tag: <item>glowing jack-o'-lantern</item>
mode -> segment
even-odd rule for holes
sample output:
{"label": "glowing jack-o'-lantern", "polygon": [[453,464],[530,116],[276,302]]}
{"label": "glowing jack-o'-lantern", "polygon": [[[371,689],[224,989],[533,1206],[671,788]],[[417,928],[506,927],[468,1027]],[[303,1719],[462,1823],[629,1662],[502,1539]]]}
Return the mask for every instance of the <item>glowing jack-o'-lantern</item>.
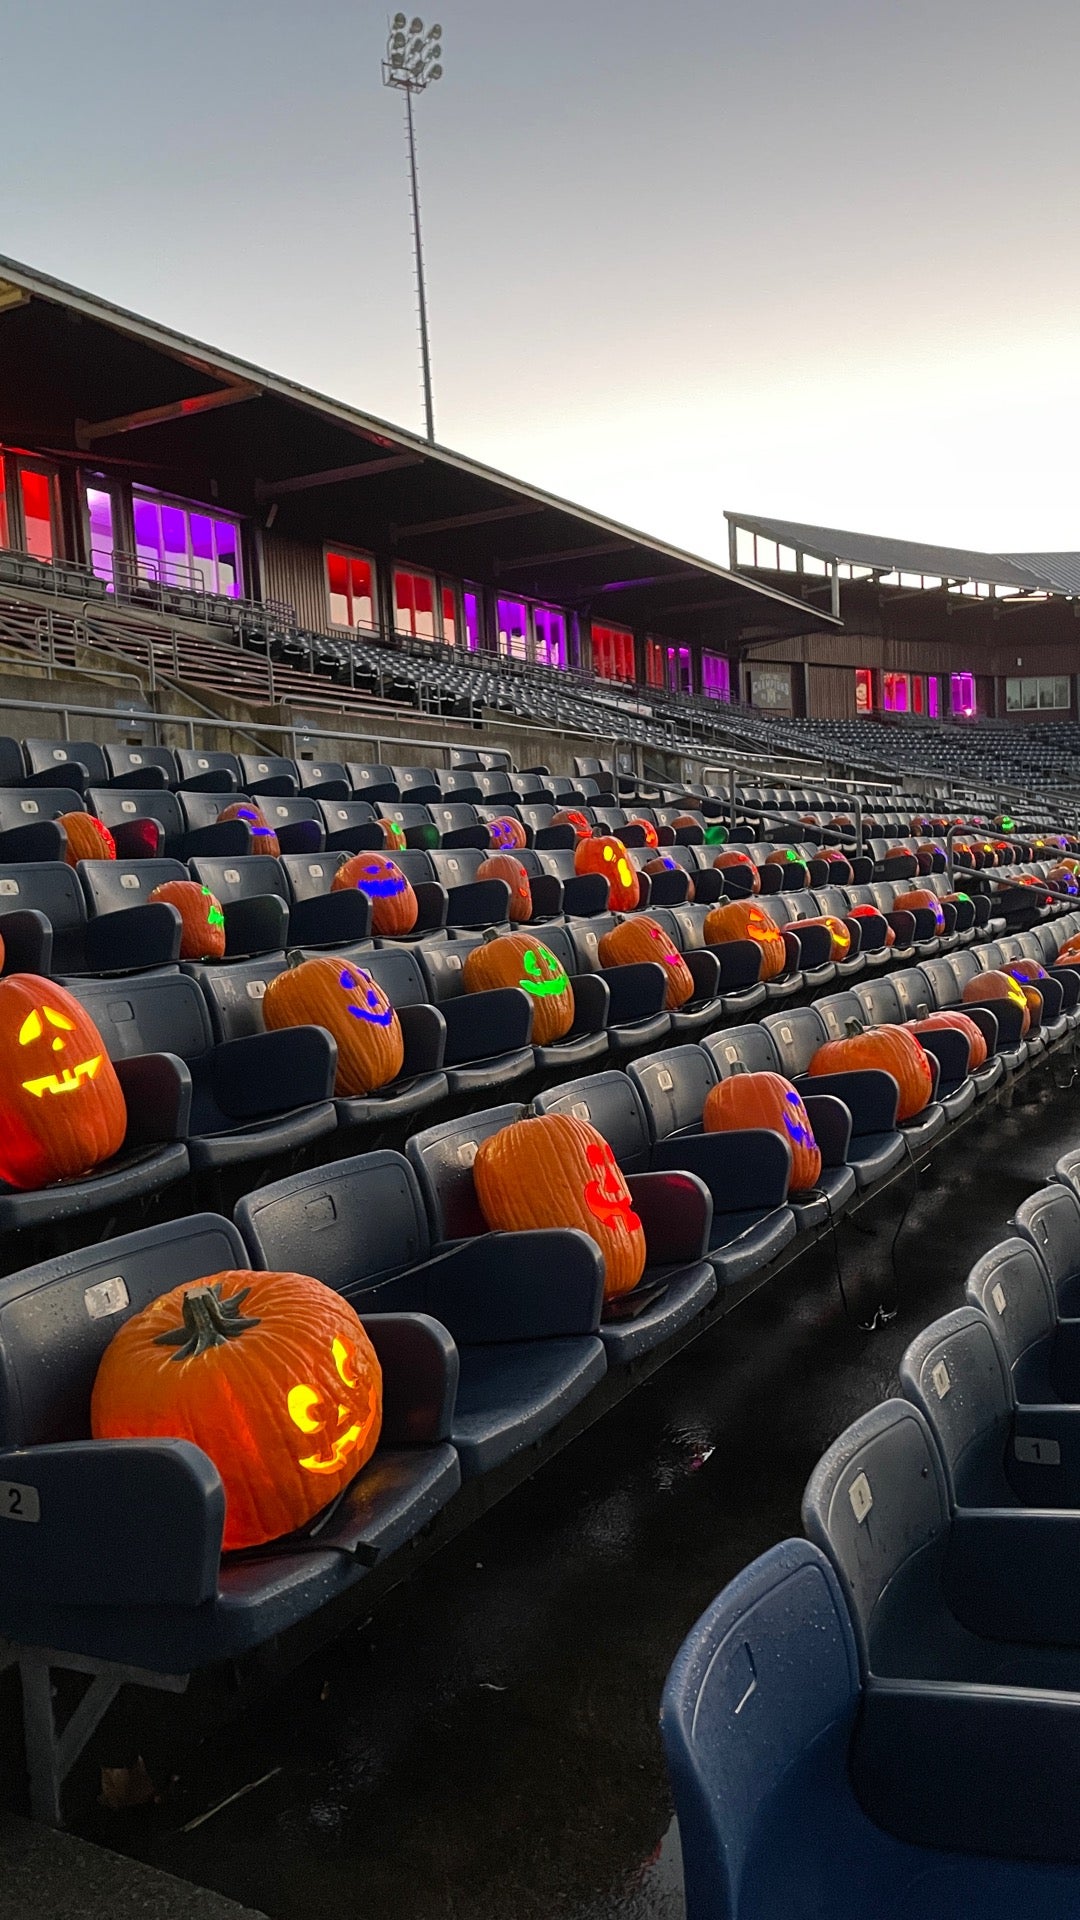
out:
{"label": "glowing jack-o'-lantern", "polygon": [[120,1085],[98,1030],[77,1000],[57,983],[26,974],[13,974],[0,982],[0,1180],[19,1190],[36,1190],[59,1180],[82,1176],[120,1150],[127,1128],[126,1108]]}
{"label": "glowing jack-o'-lantern", "polygon": [[512,923],[528,922],[532,917],[533,903],[529,877],[523,864],[510,853],[498,853],[481,862],[476,869],[476,882],[495,879],[502,880],[510,889],[508,916]]}
{"label": "glowing jack-o'-lantern", "polygon": [[659,844],[659,837],[655,826],[650,822],[638,817],[633,817],[627,821],[627,826],[640,828],[642,832],[645,846],[656,848]]}
{"label": "glowing jack-o'-lantern", "polygon": [[706,945],[718,945],[749,940],[759,947],[761,954],[760,978],[768,981],[783,972],[788,957],[783,935],[772,916],[754,900],[735,900],[713,908],[707,916],[704,925],[704,938]]}
{"label": "glowing jack-o'-lantern", "polygon": [[687,882],[687,901],[693,901],[695,897],[695,887],[693,877],[672,854],[658,852],[646,862],[643,870],[650,875],[668,872],[679,872],[684,874]]}
{"label": "glowing jack-o'-lantern", "polygon": [[[849,917],[861,920],[876,921],[885,919],[877,907],[867,904],[853,906],[849,912]],[[891,948],[895,943],[896,936],[894,929],[885,920],[885,948]]]}
{"label": "glowing jack-o'-lantern", "polygon": [[[759,870],[748,854],[729,849],[715,856],[713,863],[714,868],[731,873],[731,890],[741,895],[748,893],[756,894],[760,893],[761,883]],[[726,879],[725,888],[730,884]]]}
{"label": "glowing jack-o'-lantern", "polygon": [[504,1231],[560,1227],[581,1229],[595,1241],[604,1256],[606,1299],[635,1287],[645,1269],[645,1236],[626,1182],[608,1144],[592,1126],[570,1115],[548,1115],[515,1123],[481,1142],[472,1168],[480,1208],[489,1227]]}
{"label": "glowing jack-o'-lantern", "polygon": [[621,922],[601,937],[598,951],[601,968],[658,961],[664,966],[667,979],[665,1008],[676,1011],[694,996],[694,980],[687,963],[670,937],[655,919],[643,914]]}
{"label": "glowing jack-o'-lantern", "polygon": [[528,838],[525,828],[520,820],[511,816],[503,816],[488,823],[488,833],[491,845],[497,851],[519,850],[527,846]]}
{"label": "glowing jack-o'-lantern", "polygon": [[372,904],[372,929],[378,935],[395,936],[410,932],[416,924],[419,909],[414,891],[407,877],[393,861],[376,852],[362,852],[343,863],[332,878],[331,891],[358,889],[367,895]]}
{"label": "glowing jack-o'-lantern", "polygon": [[705,1132],[766,1128],[787,1141],[792,1155],[791,1190],[798,1192],[814,1187],[821,1174],[822,1158],[803,1101],[791,1083],[778,1073],[765,1072],[733,1075],[712,1087],[706,1098],[702,1122]]}
{"label": "glowing jack-o'-lantern", "polygon": [[945,918],[941,904],[936,894],[927,889],[915,889],[898,895],[894,903],[894,910],[914,913],[929,912],[932,916],[935,933],[941,933],[945,926]]}
{"label": "glowing jack-o'-lantern", "polygon": [[573,990],[567,974],[554,953],[539,938],[526,934],[497,935],[489,929],[482,942],[469,953],[463,966],[463,986],[468,993],[515,987],[527,994],[533,1007],[532,1042],[544,1047],[565,1036],[573,1025],[575,1010]]}
{"label": "glowing jack-o'-lantern", "polygon": [[1063,862],[1050,870],[1047,876],[1047,884],[1056,889],[1059,893],[1064,892],[1074,897],[1080,890],[1074,869],[1075,863]]}
{"label": "glowing jack-o'-lantern", "polygon": [[792,931],[797,935],[804,926],[820,926],[825,928],[830,937],[830,959],[834,962],[846,960],[850,956],[851,948],[851,932],[842,918],[830,915],[809,917],[792,924]]}
{"label": "glowing jack-o'-lantern", "polygon": [[263,1001],[263,1021],[270,1031],[308,1025],[325,1027],[338,1043],[334,1093],[341,1098],[361,1097],[389,1084],[401,1074],[404,1057],[404,1042],[396,1012],[370,972],[339,957],[317,956],[305,960],[291,954],[287,968],[268,983]]}
{"label": "glowing jack-o'-lantern", "polygon": [[554,814],[551,822],[551,826],[571,826],[577,841],[588,840],[592,834],[592,826],[584,814],[578,810],[564,809]]}
{"label": "glowing jack-o'-lantern", "polygon": [[608,902],[611,910],[617,912],[633,911],[638,905],[640,898],[640,885],[637,872],[622,841],[612,836],[602,836],[579,841],[575,851],[575,871],[579,874],[600,872],[608,882],[609,891]]}
{"label": "glowing jack-o'-lantern", "polygon": [[1001,999],[1009,1002],[1020,1009],[1022,1013],[1021,1035],[1026,1035],[1031,1025],[1031,1007],[1027,1000],[1024,986],[1004,970],[994,969],[975,976],[964,985],[961,998],[964,1003],[976,1003]]}
{"label": "glowing jack-o'-lantern", "polygon": [[195,961],[222,959],[225,953],[226,941],[225,917],[221,904],[210,889],[193,881],[170,881],[162,884],[152,890],[148,897],[148,903],[162,902],[175,908],[181,917],[180,960]]}
{"label": "glowing jack-o'-lantern", "polygon": [[985,1064],[988,1056],[987,1041],[982,1031],[973,1019],[958,1008],[952,1008],[926,1015],[909,1023],[912,1032],[918,1035],[942,1030],[959,1032],[967,1041],[969,1050],[968,1072],[973,1072]]}
{"label": "glowing jack-o'-lantern", "polygon": [[218,824],[238,821],[247,826],[252,836],[254,853],[277,858],[280,853],[279,841],[261,809],[249,800],[230,803],[218,815]]}
{"label": "glowing jack-o'-lantern", "polygon": [[174,1437],[198,1445],[218,1469],[226,1496],[224,1547],[231,1549],[258,1545],[303,1527],[353,1479],[375,1451],[382,1422],[382,1377],[379,1362],[362,1324],[347,1302],[312,1277],[289,1273],[228,1271],[173,1288],[122,1324],[102,1356],[92,1394],[91,1423],[94,1438]]}
{"label": "glowing jack-o'-lantern", "polygon": [[116,860],[116,849],[114,837],[107,827],[94,816],[84,812],[74,812],[60,815],[57,823],[64,829],[66,837],[65,858],[68,865],[75,866],[82,860]]}

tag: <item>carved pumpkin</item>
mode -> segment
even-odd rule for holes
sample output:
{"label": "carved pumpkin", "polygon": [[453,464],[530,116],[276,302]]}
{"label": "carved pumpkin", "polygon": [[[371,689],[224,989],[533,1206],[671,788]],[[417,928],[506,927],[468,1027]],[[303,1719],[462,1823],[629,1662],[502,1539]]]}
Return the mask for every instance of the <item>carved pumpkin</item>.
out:
{"label": "carved pumpkin", "polygon": [[533,904],[529,877],[522,863],[510,854],[495,854],[481,862],[476,871],[476,880],[480,882],[488,880],[503,880],[510,890],[508,917],[512,923],[527,922],[532,918]]}
{"label": "carved pumpkin", "polygon": [[[859,919],[875,919],[884,918],[877,907],[867,904],[853,906],[850,910],[850,916]],[[894,946],[896,937],[895,931],[886,920],[886,930],[885,945],[887,949]]]}
{"label": "carved pumpkin", "polygon": [[478,1201],[489,1228],[505,1231],[560,1227],[581,1229],[599,1246],[604,1258],[606,1300],[635,1288],[644,1270],[646,1257],[645,1234],[632,1205],[630,1191],[609,1145],[592,1126],[569,1115],[550,1115],[520,1121],[481,1142],[472,1169]]}
{"label": "carved pumpkin", "polygon": [[1074,897],[1080,890],[1072,865],[1063,863],[1051,869],[1047,876],[1047,884]]}
{"label": "carved pumpkin", "polygon": [[261,809],[250,800],[242,800],[228,804],[218,815],[218,823],[238,820],[247,826],[253,836],[253,852],[277,858],[280,853],[279,841]]}
{"label": "carved pumpkin", "polygon": [[894,910],[911,912],[928,911],[933,915],[935,931],[941,933],[945,926],[945,918],[938,896],[927,889],[915,889],[908,892],[898,895],[894,904]]}
{"label": "carved pumpkin", "polygon": [[488,823],[488,834],[492,848],[500,851],[526,848],[528,842],[528,837],[523,823],[517,818],[510,816],[504,816]]}
{"label": "carved pumpkin", "polygon": [[600,873],[607,879],[609,887],[608,905],[611,911],[618,912],[631,912],[637,907],[640,899],[640,886],[637,872],[622,841],[607,835],[579,841],[575,851],[575,870],[578,874],[589,873]]}
{"label": "carved pumpkin", "polygon": [[1044,997],[1038,986],[1039,981],[1049,978],[1044,968],[1028,958],[1008,962],[1002,970],[1017,981],[1024,993],[1031,1019],[1032,1030],[1036,1030],[1041,1026],[1044,1006]]}
{"label": "carved pumpkin", "polygon": [[91,1431],[98,1440],[161,1436],[189,1440],[215,1464],[226,1492],[225,1549],[256,1546],[303,1527],[348,1485],[374,1453],[382,1424],[382,1376],[378,1358],[356,1313],[341,1296],[311,1277],[296,1274],[232,1270],[174,1288],[125,1321],[103,1353],[91,1399]]}
{"label": "carved pumpkin", "polygon": [[406,835],[403,826],[398,822],[391,819],[381,819],[375,823],[381,831],[383,839],[383,846],[386,851],[391,852],[404,850],[406,846]]}
{"label": "carved pumpkin", "polygon": [[551,826],[571,826],[578,842],[591,838],[593,829],[585,815],[578,810],[569,810],[563,809],[553,815]]}
{"label": "carved pumpkin", "polygon": [[703,932],[706,945],[720,945],[737,941],[751,940],[761,949],[760,979],[765,980],[773,979],[783,972],[787,959],[787,952],[782,934],[774,919],[762,906],[751,900],[739,900],[724,903],[713,908],[706,917]]}
{"label": "carved pumpkin", "polygon": [[170,881],[162,884],[152,890],[148,897],[149,902],[163,902],[174,907],[181,916],[181,936],[180,959],[191,961],[217,960],[224,957],[226,944],[225,918],[221,904],[210,889],[193,881]]}
{"label": "carved pumpkin", "polygon": [[599,959],[602,968],[658,961],[664,966],[667,979],[665,1005],[668,1010],[677,1010],[694,996],[694,980],[685,960],[665,930],[649,915],[639,915],[620,923],[602,936],[599,943]]}
{"label": "carved pumpkin", "polygon": [[875,1069],[890,1073],[899,1087],[898,1121],[904,1122],[923,1111],[931,1098],[933,1083],[932,1071],[924,1049],[908,1027],[886,1025],[872,1030],[866,1030],[823,1045],[811,1060],[809,1072],[812,1076]]}
{"label": "carved pumpkin", "polygon": [[543,1047],[565,1036],[573,1025],[575,1006],[572,986],[566,972],[554,954],[535,936],[526,934],[496,935],[490,929],[482,942],[469,953],[463,967],[463,986],[468,993],[517,987],[528,995],[533,1008],[532,1040]]}
{"label": "carved pumpkin", "polygon": [[82,860],[116,860],[116,850],[114,837],[107,827],[93,815],[79,811],[59,816],[57,824],[64,829],[66,836],[65,858],[68,865],[75,866]]}
{"label": "carved pumpkin", "polygon": [[0,979],[0,1055],[8,1064],[0,1078],[0,1179],[16,1190],[37,1190],[57,1181],[81,1177],[120,1151],[127,1128],[126,1107],[121,1087],[98,1030],[77,1000],[54,981],[19,973]]}
{"label": "carved pumpkin", "polygon": [[395,936],[410,932],[418,919],[418,904],[411,883],[395,863],[378,852],[361,852],[342,864],[332,878],[331,891],[358,889],[367,895],[372,905],[372,929],[377,935]]}
{"label": "carved pumpkin", "polygon": [[849,885],[853,879],[853,870],[846,856],[837,848],[820,849],[815,856],[822,858],[833,871],[829,879],[829,885]]}
{"label": "carved pumpkin", "polygon": [[717,855],[713,862],[714,868],[724,870],[735,868],[740,869],[739,892],[746,891],[746,881],[749,881],[749,893],[759,894],[761,886],[760,874],[757,867],[747,854],[730,849]]}
{"label": "carved pumpkin", "polygon": [[807,877],[806,863],[802,854],[796,847],[775,849],[766,856],[764,864],[768,866],[776,865],[785,869],[785,887],[800,887],[804,885]]}
{"label": "carved pumpkin", "polygon": [[851,947],[851,932],[843,920],[835,916],[824,915],[807,918],[791,924],[791,930],[797,934],[803,926],[824,926],[829,932],[831,941],[830,958],[833,962],[849,958]]}
{"label": "carved pumpkin", "polygon": [[692,876],[672,854],[659,852],[645,863],[644,870],[649,875],[674,871],[683,872],[687,880],[688,889],[686,897],[689,902],[695,899],[695,884]]}
{"label": "carved pumpkin", "polygon": [[1080,965],[1080,933],[1073,936],[1060,947],[1054,964],[1060,966],[1069,965]]}
{"label": "carved pumpkin", "polygon": [[707,1096],[703,1113],[704,1132],[755,1129],[766,1129],[786,1140],[792,1154],[791,1191],[801,1192],[815,1186],[821,1174],[822,1160],[803,1101],[791,1083],[782,1076],[771,1072],[736,1074],[712,1087]]}
{"label": "carved pumpkin", "polygon": [[917,1035],[925,1031],[949,1030],[960,1032],[968,1042],[969,1052],[968,1072],[973,1071],[985,1064],[988,1053],[986,1039],[976,1022],[957,1008],[933,1013],[909,1023],[910,1030]]}
{"label": "carved pumpkin", "polygon": [[387,997],[369,972],[338,956],[317,956],[305,960],[291,954],[287,968],[268,983],[262,1005],[265,1028],[275,1030],[311,1025],[326,1028],[336,1041],[338,1053],[334,1092],[340,1098],[362,1097],[394,1081],[401,1073],[405,1048],[398,1017]]}
{"label": "carved pumpkin", "polygon": [[700,836],[703,831],[702,819],[690,813],[684,813],[675,817],[671,823],[673,831],[678,832],[679,830],[692,831]]}
{"label": "carved pumpkin", "polygon": [[1022,985],[1003,970],[991,970],[977,976],[967,982],[962,990],[962,1002],[973,1003],[1003,999],[1022,1009],[1022,1034],[1026,1035],[1030,1028],[1031,1012]]}
{"label": "carved pumpkin", "polygon": [[634,826],[639,828],[643,831],[645,845],[655,848],[659,845],[659,839],[656,827],[651,822],[635,817],[627,821],[628,826]]}

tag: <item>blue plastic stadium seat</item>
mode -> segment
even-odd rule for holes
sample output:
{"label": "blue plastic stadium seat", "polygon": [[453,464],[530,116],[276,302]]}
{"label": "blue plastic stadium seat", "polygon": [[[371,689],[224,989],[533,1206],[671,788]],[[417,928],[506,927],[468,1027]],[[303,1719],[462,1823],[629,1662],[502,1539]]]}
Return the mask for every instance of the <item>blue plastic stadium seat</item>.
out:
{"label": "blue plastic stadium seat", "polygon": [[428,1313],[448,1329],[460,1353],[458,1404],[450,1435],[467,1478],[484,1474],[554,1430],[588,1394],[607,1368],[597,1331],[603,1296],[602,1262],[597,1248],[584,1234],[570,1232],[485,1235],[434,1257],[423,1198],[413,1166],[398,1153],[381,1151],[305,1172],[248,1195],[237,1207],[236,1219],[254,1260],[275,1269],[296,1270],[296,1263],[347,1297],[362,1316],[388,1310]]}
{"label": "blue plastic stadium seat", "polygon": [[766,1017],[762,1023],[775,1048],[780,1070],[804,1094],[828,1094],[840,1099],[852,1115],[852,1136],[846,1153],[861,1192],[874,1185],[903,1162],[907,1150],[903,1134],[897,1125],[898,1088],[890,1075],[869,1071],[809,1077],[807,1070],[814,1055],[830,1036],[817,1007],[789,1009]]}
{"label": "blue plastic stadium seat", "polygon": [[[109,782],[109,770],[102,747],[97,743],[31,738],[23,742],[28,781],[34,785],[59,785],[84,794],[88,785],[103,785]],[[2,784],[21,785],[21,778],[10,781],[5,777]]]}
{"label": "blue plastic stadium seat", "polygon": [[66,857],[67,837],[59,817],[70,812],[83,811],[83,802],[76,792],[55,786],[0,788],[0,862],[59,860]]}
{"label": "blue plastic stadium seat", "polygon": [[604,969],[599,964],[599,941],[616,923],[613,915],[605,913],[570,920],[565,928],[553,927],[545,939],[570,975],[599,971],[609,988],[608,1033],[610,1050],[614,1058],[623,1058],[660,1043],[671,1030],[671,1017],[664,1005],[667,988],[665,972],[659,964],[650,962]]}
{"label": "blue plastic stadium seat", "polygon": [[382,765],[372,765],[348,762],[345,767],[351,784],[352,799],[374,803],[382,801],[395,802],[400,798],[398,787],[390,768]]}
{"label": "blue plastic stadium seat", "polygon": [[[772,1549],[737,1576],[693,1627],[670,1670],[663,1694],[661,1727],[678,1820],[688,1920],[956,1920],[1060,1919],[1080,1908],[1080,1872],[956,1850],[975,1838],[958,1825],[943,1841],[940,1818],[922,1828],[918,1807],[908,1807],[901,1784],[906,1770],[918,1781],[926,1760],[921,1742],[933,1741],[958,1717],[955,1695],[937,1702],[918,1691],[896,1698],[911,1720],[894,1730],[894,1768],[879,1781],[851,1779],[850,1755],[861,1717],[873,1725],[891,1703],[887,1691],[860,1679],[858,1652],[843,1591],[825,1555],[805,1541],[789,1540]],[[1005,1833],[1018,1853],[1023,1846],[1012,1809]],[[965,1758],[977,1742],[960,1726]],[[941,1769],[933,1764],[931,1791],[938,1787]],[[992,1707],[984,1728],[995,1727]]]}
{"label": "blue plastic stadium seat", "polygon": [[239,792],[242,780],[239,761],[232,752],[188,749],[175,749],[179,787],[184,790],[201,791],[228,794]]}
{"label": "blue plastic stadium seat", "polygon": [[[131,970],[138,966],[159,967],[177,961],[182,923],[175,909],[163,903],[131,904],[100,918],[91,918],[79,872],[59,860],[0,867],[0,904],[4,912],[35,917],[23,922],[19,964],[21,970],[65,976]],[[139,893],[132,889],[131,901],[139,903]]]}
{"label": "blue plastic stadium seat", "polygon": [[509,1086],[534,1072],[534,1057],[531,1042],[533,1002],[518,986],[467,994],[463,987],[463,942],[438,942],[415,951],[428,1000],[437,1006],[446,1024],[444,1065],[451,1094],[488,1094]]}
{"label": "blue plastic stadium seat", "polygon": [[[610,990],[606,975],[587,972],[569,976],[574,998],[574,1020],[567,1034],[560,1039],[541,1045],[534,1041],[532,1047],[533,1061],[537,1071],[547,1076],[574,1071],[605,1058],[609,1049],[607,1026],[610,1006]],[[448,966],[457,958],[464,965],[469,953],[484,942],[482,935],[461,935],[442,956],[436,951],[433,962],[437,966],[441,957]],[[533,998],[536,982],[523,976],[522,989]],[[539,936],[547,943],[546,930]]]}
{"label": "blue plastic stadium seat", "polygon": [[1070,1186],[1056,1182],[1036,1191],[1017,1208],[1014,1223],[1018,1233],[1035,1247],[1046,1270],[1062,1316],[1070,1318],[1080,1317],[1080,1201]]}
{"label": "blue plastic stadium seat", "polygon": [[[934,1036],[932,1045],[926,1049],[933,1080],[932,1097],[922,1111],[909,1120],[900,1123],[901,1131],[913,1150],[923,1150],[946,1130],[947,1121],[946,1112],[938,1097],[942,1056],[950,1062],[950,1071],[958,1072],[960,1086],[966,1076],[958,1071],[967,1061],[967,1045],[954,1036]],[[863,1005],[854,989],[825,997],[816,1003],[816,1010],[831,1042],[876,1025],[871,1009]],[[964,1089],[958,1117],[975,1103],[974,1087]],[[874,989],[875,993],[888,984],[879,982]]]}
{"label": "blue plastic stadium seat", "polygon": [[254,796],[273,795],[289,796],[299,792],[299,775],[294,762],[282,756],[240,755],[241,790]]}
{"label": "blue plastic stadium seat", "polygon": [[991,1249],[971,1268],[966,1285],[967,1299],[985,1314],[1009,1374],[1016,1401],[1028,1408],[1046,1409],[1051,1420],[1056,1405],[1080,1406],[1080,1322],[1060,1315],[1055,1294],[1042,1261],[1029,1240],[1009,1238]]}
{"label": "blue plastic stadium seat", "polygon": [[147,745],[138,747],[116,744],[106,744],[103,750],[109,778],[108,785],[133,787],[148,790],[175,786],[177,781],[177,767],[172,751],[166,748]]}

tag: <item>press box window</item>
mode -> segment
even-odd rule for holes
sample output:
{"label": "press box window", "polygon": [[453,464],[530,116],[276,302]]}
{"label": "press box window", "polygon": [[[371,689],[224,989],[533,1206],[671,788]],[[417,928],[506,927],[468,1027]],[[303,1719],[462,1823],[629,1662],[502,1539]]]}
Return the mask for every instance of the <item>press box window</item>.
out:
{"label": "press box window", "polygon": [[337,627],[370,630],[375,627],[374,572],[373,562],[365,556],[329,551],[325,555],[330,624]]}

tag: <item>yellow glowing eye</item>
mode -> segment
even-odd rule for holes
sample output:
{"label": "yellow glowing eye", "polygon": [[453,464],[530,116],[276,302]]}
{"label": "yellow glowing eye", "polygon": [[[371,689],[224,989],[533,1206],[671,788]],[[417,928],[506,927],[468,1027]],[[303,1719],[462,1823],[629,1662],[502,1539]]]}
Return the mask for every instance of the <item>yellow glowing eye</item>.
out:
{"label": "yellow glowing eye", "polygon": [[308,1385],[296,1385],[289,1391],[287,1401],[290,1418],[299,1429],[306,1432],[316,1432],[324,1423],[311,1417],[311,1411],[320,1402],[320,1395]]}
{"label": "yellow glowing eye", "polygon": [[614,851],[611,847],[605,847],[604,852],[604,857],[605,861],[610,862],[615,858]]}
{"label": "yellow glowing eye", "polygon": [[69,1032],[74,1030],[73,1022],[47,1005],[44,1009],[46,1019],[52,1026]]}
{"label": "yellow glowing eye", "polygon": [[[335,1337],[332,1343],[332,1353],[336,1369],[342,1382],[350,1387],[355,1387],[359,1384],[355,1374],[355,1355],[353,1349],[339,1338]],[[344,1414],[346,1409],[339,1409],[339,1413]]]}
{"label": "yellow glowing eye", "polygon": [[20,1029],[18,1038],[20,1046],[24,1046],[41,1037],[43,1030],[41,1018],[36,1011],[32,1011],[24,1021]]}

